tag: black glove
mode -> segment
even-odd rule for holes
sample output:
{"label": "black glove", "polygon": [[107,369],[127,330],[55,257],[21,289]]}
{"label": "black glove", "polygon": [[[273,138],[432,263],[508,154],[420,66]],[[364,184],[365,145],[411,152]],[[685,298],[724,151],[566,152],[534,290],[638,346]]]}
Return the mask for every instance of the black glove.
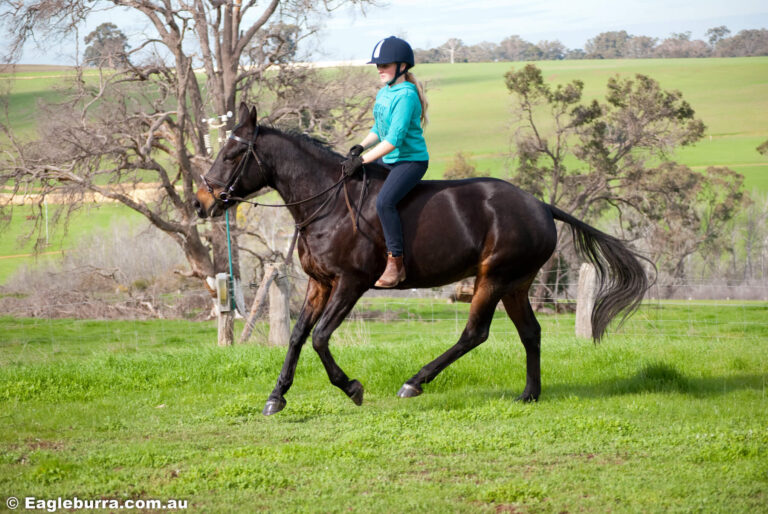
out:
{"label": "black glove", "polygon": [[358,144],[350,148],[350,149],[347,155],[347,158],[351,157],[360,156],[364,150],[363,146],[362,146]]}
{"label": "black glove", "polygon": [[342,162],[342,171],[345,176],[350,176],[356,172],[363,164],[363,158],[358,155],[347,158],[347,159]]}

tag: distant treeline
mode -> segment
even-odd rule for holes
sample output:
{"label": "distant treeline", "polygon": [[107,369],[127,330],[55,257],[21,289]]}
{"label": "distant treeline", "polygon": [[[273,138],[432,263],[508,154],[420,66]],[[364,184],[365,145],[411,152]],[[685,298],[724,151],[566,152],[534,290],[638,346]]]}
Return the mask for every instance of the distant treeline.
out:
{"label": "distant treeline", "polygon": [[466,45],[459,39],[453,37],[437,48],[415,50],[417,62],[473,62],[584,59],[647,58],[686,58],[763,56],[768,55],[768,29],[743,30],[734,35],[725,25],[709,29],[706,33],[707,41],[691,38],[691,32],[674,33],[665,39],[632,35],[624,31],[604,32],[587,41],[583,49],[569,49],[558,40],[550,41],[545,40],[534,44],[514,35],[506,38],[499,43],[485,42],[474,45]]}

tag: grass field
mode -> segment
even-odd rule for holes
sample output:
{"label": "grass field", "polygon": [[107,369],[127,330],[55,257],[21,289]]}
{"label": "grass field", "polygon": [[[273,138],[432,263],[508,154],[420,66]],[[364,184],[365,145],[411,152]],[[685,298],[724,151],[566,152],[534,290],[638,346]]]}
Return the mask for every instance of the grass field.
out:
{"label": "grass field", "polygon": [[[347,321],[333,338],[332,347],[340,366],[366,386],[365,404],[358,408],[330,384],[310,344],[305,348],[285,411],[266,419],[260,413],[284,358],[285,350],[255,344],[216,349],[214,324],[167,321],[129,322],[0,319],[0,402],[4,429],[0,434],[0,493],[5,496],[188,500],[191,510],[206,512],[298,511],[323,512],[765,512],[768,501],[768,305],[657,304],[644,307],[622,332],[597,345],[572,337],[573,316],[543,316],[543,397],[531,406],[512,401],[524,385],[524,353],[511,324],[500,312],[488,341],[445,371],[416,399],[400,400],[394,396],[402,382],[455,341],[454,315],[463,319],[467,307],[409,301],[394,307],[401,322]],[[371,302],[368,309],[385,309],[382,303]]]}
{"label": "grass field", "polygon": [[[679,89],[708,127],[706,138],[695,146],[681,150],[676,158],[698,170],[713,165],[727,165],[746,176],[746,189],[768,194],[768,158],[759,155],[754,149],[768,137],[764,113],[768,112],[768,57],[754,58],[711,59],[546,61],[537,63],[544,71],[546,79],[563,83],[578,78],[585,82],[585,98],[602,98],[608,78],[616,74],[630,78],[636,73],[644,73],[659,81],[665,89]],[[428,178],[440,178],[446,166],[458,151],[467,152],[477,164],[481,173],[505,178],[509,176],[510,129],[509,125],[511,100],[502,79],[506,72],[526,63],[482,63],[478,64],[420,64],[414,70],[419,78],[428,82],[431,122],[426,132],[431,158]],[[30,133],[35,127],[34,108],[36,100],[56,98],[55,87],[67,72],[21,70],[13,84],[10,117],[13,126]],[[16,245],[16,235],[24,229],[26,213],[20,208],[11,228],[0,233],[0,257],[28,253],[27,248]],[[0,283],[4,282],[16,267],[29,257],[0,260]],[[62,246],[72,247],[83,230],[76,227],[78,220]],[[99,218],[107,221],[114,215],[109,210],[102,215],[97,210],[88,220]]]}
{"label": "grass field", "polygon": [[[768,191],[768,158],[759,155],[755,148],[768,138],[768,129],[763,114],[768,111],[768,57],[736,59],[709,59],[544,61],[535,63],[543,70],[546,81],[563,84],[578,78],[585,83],[584,97],[588,100],[604,98],[606,81],[613,75],[631,78],[638,73],[646,74],[658,81],[664,89],[678,89],[708,127],[705,138],[695,146],[680,151],[677,157],[682,163],[699,168],[714,165],[726,165],[745,175],[747,190]],[[430,123],[426,133],[431,156],[431,176],[439,176],[455,153],[461,150],[473,154],[481,170],[495,176],[508,176],[506,155],[510,146],[509,115],[512,101],[503,81],[504,74],[512,68],[519,69],[527,63],[484,63],[455,65],[445,64],[418,65],[414,71],[419,78],[429,81]]]}
{"label": "grass field", "polygon": [[[26,237],[34,227],[33,221],[26,219],[27,213],[32,212],[30,207],[14,207],[13,220],[0,234],[0,284],[7,280],[13,272],[23,265],[34,265],[41,260],[50,259],[55,259],[64,251],[73,248],[82,237],[91,233],[95,230],[107,228],[117,221],[133,220],[137,222],[142,218],[139,214],[127,208],[114,204],[92,205],[85,205],[81,210],[75,213],[68,232],[58,227],[51,225],[49,229],[49,243],[38,257],[34,255],[34,242]],[[56,206],[49,206],[49,215],[53,217]],[[43,236],[45,231],[43,227]]]}

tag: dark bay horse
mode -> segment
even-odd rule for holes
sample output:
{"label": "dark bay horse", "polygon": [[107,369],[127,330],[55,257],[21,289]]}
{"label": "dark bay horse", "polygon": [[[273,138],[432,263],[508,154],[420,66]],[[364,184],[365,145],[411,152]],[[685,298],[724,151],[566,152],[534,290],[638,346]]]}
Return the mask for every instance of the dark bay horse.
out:
{"label": "dark bay horse", "polygon": [[[527,367],[526,384],[519,400],[534,401],[540,396],[540,329],[527,295],[538,271],[553,253],[556,243],[555,219],[570,224],[578,251],[598,268],[599,290],[592,315],[594,340],[600,339],[611,319],[621,313],[625,317],[637,308],[647,288],[647,277],[636,256],[619,241],[504,181],[490,178],[451,181],[421,181],[399,205],[403,226],[407,277],[398,289],[437,287],[475,275],[476,281],[468,321],[457,343],[406,381],[397,396],[410,397],[422,394],[422,385],[433,380],[444,368],[486,340],[496,306],[500,300],[515,325],[526,352]],[[196,209],[201,217],[221,215],[226,209],[266,186],[279,192],[297,223],[303,226],[297,243],[300,261],[309,281],[303,306],[292,332],[284,365],[264,409],[265,416],[281,411],[286,404],[284,396],[291,386],[301,348],[314,327],[312,342],[333,384],[343,390],[358,406],[363,402],[363,387],[358,380],[350,380],[331,355],[328,340],[367,289],[371,289],[386,265],[386,248],[374,201],[388,170],[368,164],[365,171],[342,180],[340,163],[344,157],[308,138],[257,125],[256,111],[240,105],[239,124],[204,177],[204,186],[197,191]],[[367,192],[360,211],[358,229],[341,187],[344,180],[353,204],[367,181]]]}

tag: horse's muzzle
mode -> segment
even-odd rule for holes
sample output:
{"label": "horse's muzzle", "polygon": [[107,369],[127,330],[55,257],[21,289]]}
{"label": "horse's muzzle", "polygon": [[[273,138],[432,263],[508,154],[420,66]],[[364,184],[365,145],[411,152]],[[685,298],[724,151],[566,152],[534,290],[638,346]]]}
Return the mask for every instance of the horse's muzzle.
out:
{"label": "horse's muzzle", "polygon": [[195,200],[193,202],[193,206],[198,216],[202,219],[209,217],[215,217],[222,214],[223,211],[219,209],[215,197],[208,191],[202,188],[197,191]]}

